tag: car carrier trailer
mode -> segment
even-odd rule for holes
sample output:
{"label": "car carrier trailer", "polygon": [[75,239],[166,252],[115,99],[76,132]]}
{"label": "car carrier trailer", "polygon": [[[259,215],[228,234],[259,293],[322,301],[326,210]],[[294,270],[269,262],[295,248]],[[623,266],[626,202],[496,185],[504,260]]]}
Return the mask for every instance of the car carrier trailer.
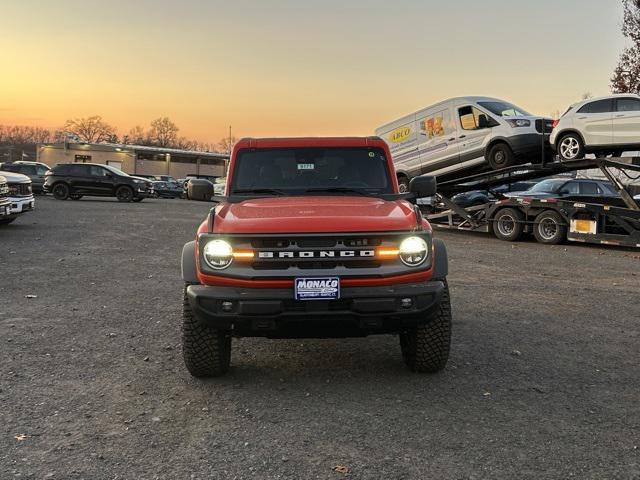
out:
{"label": "car carrier trailer", "polygon": [[[432,206],[423,207],[423,212],[434,228],[452,229],[493,233],[497,238],[508,241],[516,241],[525,233],[532,233],[540,243],[555,244],[568,240],[572,241],[633,247],[640,247],[640,207],[613,172],[617,170],[630,179],[640,178],[640,160],[630,157],[618,158],[601,158],[551,162],[542,164],[522,165],[446,181],[438,184],[438,193]],[[462,208],[451,199],[454,194],[478,190],[488,190],[501,185],[594,168],[599,168],[616,189],[620,197],[603,198],[602,203],[594,201],[585,202],[572,199],[537,199],[515,194],[511,198],[495,193],[496,199],[485,204]]]}

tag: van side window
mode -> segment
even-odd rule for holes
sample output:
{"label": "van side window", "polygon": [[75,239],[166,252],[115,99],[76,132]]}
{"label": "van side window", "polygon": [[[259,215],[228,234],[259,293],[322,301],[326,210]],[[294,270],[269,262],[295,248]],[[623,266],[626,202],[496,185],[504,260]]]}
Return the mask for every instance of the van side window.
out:
{"label": "van side window", "polygon": [[466,106],[458,109],[460,122],[462,129],[467,130],[476,130],[480,128],[480,123],[479,118],[482,114],[482,116],[487,117],[483,112],[474,107],[470,106]]}

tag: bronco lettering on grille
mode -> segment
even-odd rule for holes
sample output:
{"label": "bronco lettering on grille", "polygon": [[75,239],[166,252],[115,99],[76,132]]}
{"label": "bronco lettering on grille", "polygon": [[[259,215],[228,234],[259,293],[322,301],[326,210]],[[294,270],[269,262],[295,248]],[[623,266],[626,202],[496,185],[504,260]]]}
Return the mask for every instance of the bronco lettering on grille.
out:
{"label": "bronco lettering on grille", "polygon": [[323,258],[346,257],[375,257],[375,250],[321,250],[319,251],[281,251],[277,252],[269,251],[260,251],[257,255],[259,259],[294,258]]}

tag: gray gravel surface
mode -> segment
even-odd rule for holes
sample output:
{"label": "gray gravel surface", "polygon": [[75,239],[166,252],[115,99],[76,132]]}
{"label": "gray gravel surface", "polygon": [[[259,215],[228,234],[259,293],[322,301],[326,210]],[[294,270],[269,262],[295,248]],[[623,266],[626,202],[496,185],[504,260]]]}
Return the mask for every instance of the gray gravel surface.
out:
{"label": "gray gravel surface", "polygon": [[[454,324],[452,355],[446,371],[436,375],[415,375],[404,369],[397,338],[389,336],[360,339],[281,341],[248,338],[234,343],[231,372],[225,378],[204,381],[191,378],[184,368],[180,352],[181,286],[179,271],[181,246],[191,238],[210,205],[178,200],[154,200],[124,205],[111,200],[60,201],[39,197],[34,211],[0,231],[0,478],[70,479],[236,479],[331,479],[640,478],[640,251],[570,245],[542,246],[531,241],[509,244],[484,235],[438,232],[448,245]],[[336,466],[345,466],[348,473],[334,472]]]}

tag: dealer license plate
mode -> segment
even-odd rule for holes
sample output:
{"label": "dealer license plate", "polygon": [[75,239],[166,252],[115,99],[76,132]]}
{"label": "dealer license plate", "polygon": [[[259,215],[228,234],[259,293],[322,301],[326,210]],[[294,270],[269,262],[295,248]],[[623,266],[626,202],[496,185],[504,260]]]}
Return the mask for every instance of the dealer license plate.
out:
{"label": "dealer license plate", "polygon": [[340,298],[340,281],[338,277],[304,277],[302,278],[296,278],[294,282],[295,298],[297,300],[331,300]]}

